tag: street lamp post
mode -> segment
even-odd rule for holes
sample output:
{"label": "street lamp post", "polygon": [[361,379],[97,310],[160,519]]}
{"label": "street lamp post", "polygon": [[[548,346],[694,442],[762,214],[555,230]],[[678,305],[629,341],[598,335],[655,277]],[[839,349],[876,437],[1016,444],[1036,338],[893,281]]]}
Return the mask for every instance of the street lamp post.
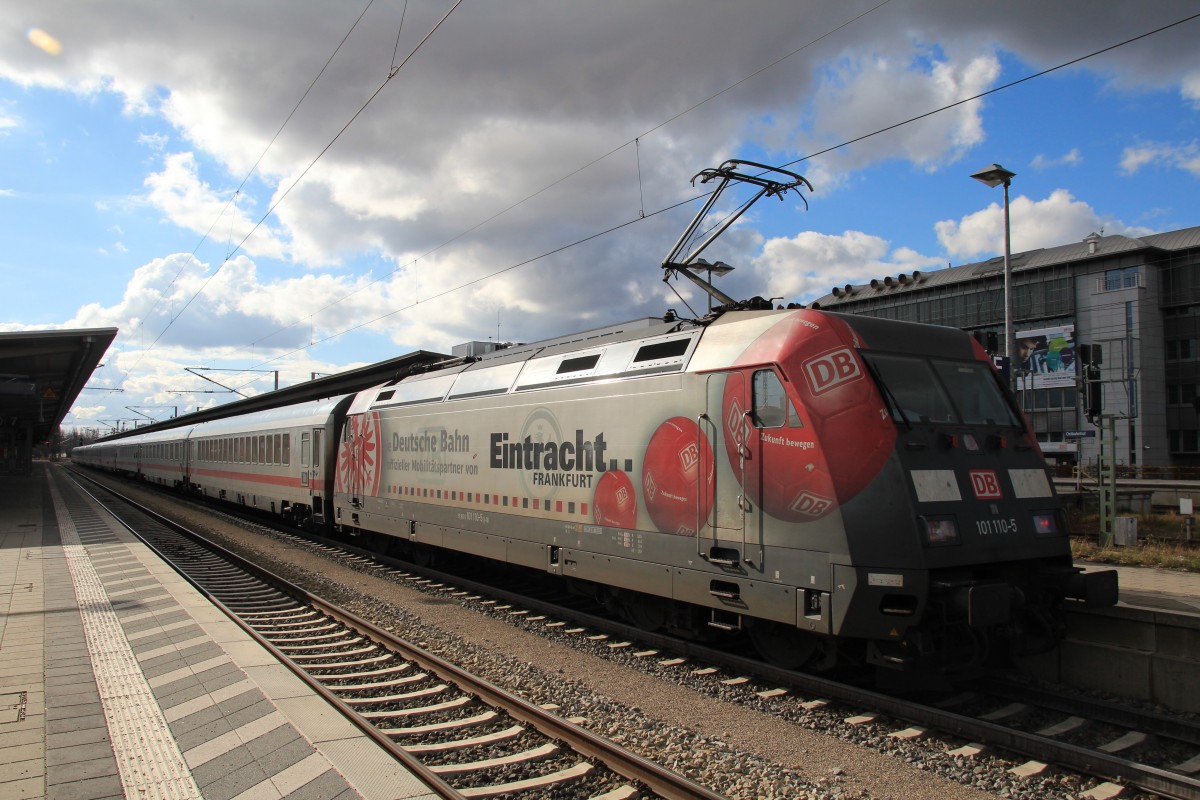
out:
{"label": "street lamp post", "polygon": [[1009,201],[1009,189],[1014,173],[994,163],[988,167],[970,176],[990,187],[1003,186],[1004,202],[1004,328],[1005,354],[1008,360],[1010,386],[1016,386],[1017,365],[1015,357],[1016,353],[1012,321],[1011,280],[1011,251]]}

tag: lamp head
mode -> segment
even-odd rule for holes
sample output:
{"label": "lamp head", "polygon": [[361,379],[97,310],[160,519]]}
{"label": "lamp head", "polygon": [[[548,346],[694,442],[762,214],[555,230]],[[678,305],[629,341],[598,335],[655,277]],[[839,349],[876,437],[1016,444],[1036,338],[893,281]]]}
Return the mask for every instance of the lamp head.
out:
{"label": "lamp head", "polygon": [[1002,184],[1008,185],[1016,174],[994,163],[978,172],[971,175],[971,177],[991,187],[995,187]]}

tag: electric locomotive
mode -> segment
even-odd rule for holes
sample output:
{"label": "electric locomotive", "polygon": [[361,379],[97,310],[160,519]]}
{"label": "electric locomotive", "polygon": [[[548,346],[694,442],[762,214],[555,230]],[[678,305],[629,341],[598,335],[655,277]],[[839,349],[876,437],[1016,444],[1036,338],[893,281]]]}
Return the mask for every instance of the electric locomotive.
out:
{"label": "electric locomotive", "polygon": [[1072,596],[1094,605],[1115,602],[1115,573],[1083,573],[1072,565],[1065,519],[1034,438],[982,349],[963,331],[803,309],[726,312],[702,326],[669,321],[563,343],[532,346],[433,371],[359,393],[349,408],[339,448],[333,522],[346,531],[382,534],[401,547],[450,549],[562,576],[647,628],[670,628],[694,634],[746,631],[771,661],[789,666],[830,667],[842,656],[894,668],[967,668],[994,656],[1051,646],[1057,640],[1061,601]]}

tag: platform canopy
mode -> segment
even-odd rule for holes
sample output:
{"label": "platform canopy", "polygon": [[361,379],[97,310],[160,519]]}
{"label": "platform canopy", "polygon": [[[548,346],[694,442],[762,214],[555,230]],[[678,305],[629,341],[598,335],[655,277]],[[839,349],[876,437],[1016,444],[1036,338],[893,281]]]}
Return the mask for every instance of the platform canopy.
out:
{"label": "platform canopy", "polygon": [[31,445],[48,441],[59,426],[117,334],[117,328],[21,331],[0,333],[0,441],[5,449],[4,458],[10,470],[25,471]]}

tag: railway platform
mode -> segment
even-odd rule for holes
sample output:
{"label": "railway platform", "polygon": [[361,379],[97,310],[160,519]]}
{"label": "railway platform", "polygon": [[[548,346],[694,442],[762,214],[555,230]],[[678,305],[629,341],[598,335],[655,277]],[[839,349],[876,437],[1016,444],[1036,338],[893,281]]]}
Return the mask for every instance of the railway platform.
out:
{"label": "railway platform", "polygon": [[1097,563],[1085,565],[1090,569],[1115,569],[1118,574],[1120,605],[1190,615],[1200,615],[1200,574],[1168,569],[1117,566]]}
{"label": "railway platform", "polygon": [[0,475],[0,794],[5,800],[131,798],[158,798],[342,800],[424,800],[435,795],[310,689],[50,465],[35,462],[30,476]]}

